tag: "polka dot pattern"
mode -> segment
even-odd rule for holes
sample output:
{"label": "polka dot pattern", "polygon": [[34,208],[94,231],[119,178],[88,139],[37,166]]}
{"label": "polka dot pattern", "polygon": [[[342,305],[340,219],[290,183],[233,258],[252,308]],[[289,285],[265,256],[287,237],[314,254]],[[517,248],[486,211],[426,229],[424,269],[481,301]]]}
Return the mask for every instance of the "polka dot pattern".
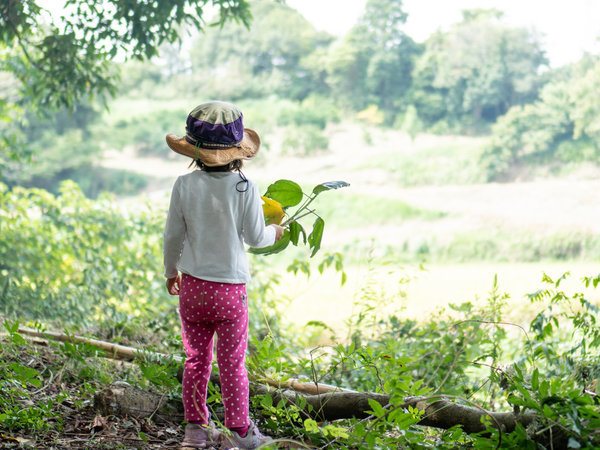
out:
{"label": "polka dot pattern", "polygon": [[186,420],[207,423],[210,415],[206,405],[207,388],[212,366],[214,337],[216,332],[216,354],[221,380],[221,388],[225,412],[225,426],[229,428],[243,427],[249,424],[249,389],[247,371],[245,367],[245,357],[247,346],[248,313],[246,288],[244,284],[231,284],[207,281],[183,274],[179,298],[179,312],[181,317],[183,342],[186,354],[183,377],[182,394]]}

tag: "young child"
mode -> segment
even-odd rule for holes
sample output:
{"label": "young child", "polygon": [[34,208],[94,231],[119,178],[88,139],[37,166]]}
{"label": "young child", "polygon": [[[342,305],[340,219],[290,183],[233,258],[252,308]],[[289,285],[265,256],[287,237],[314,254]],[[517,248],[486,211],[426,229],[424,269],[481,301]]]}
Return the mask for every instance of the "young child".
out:
{"label": "young child", "polygon": [[[164,260],[167,291],[172,295],[179,295],[179,307],[186,358],[183,377],[182,393],[186,422],[184,447],[204,448],[221,443],[227,448],[253,449],[272,439],[261,434],[249,417],[249,393],[245,357],[247,346],[248,307],[245,285],[250,278],[244,243],[254,247],[269,247],[282,237],[283,229],[276,225],[265,226],[261,200],[256,184],[246,178],[240,170],[243,159],[252,159],[259,150],[260,140],[256,132],[243,126],[243,114],[234,104],[212,101],[200,105],[190,112],[186,125],[186,137],[167,134],[166,141],[171,149],[194,160],[199,169],[178,178],[174,184],[164,234]],[[222,396],[225,409],[225,425],[231,432],[221,435],[212,422],[206,405],[207,387],[211,371],[214,332],[217,334],[216,354],[220,375]]]}

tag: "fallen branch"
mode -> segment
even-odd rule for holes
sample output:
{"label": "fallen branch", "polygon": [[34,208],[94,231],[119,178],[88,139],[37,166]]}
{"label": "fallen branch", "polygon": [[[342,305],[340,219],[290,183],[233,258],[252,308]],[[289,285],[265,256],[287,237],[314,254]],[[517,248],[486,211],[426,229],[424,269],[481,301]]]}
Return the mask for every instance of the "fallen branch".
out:
{"label": "fallen branch", "polygon": [[[18,329],[18,333],[34,338],[38,344],[45,344],[47,338],[56,341],[90,345],[102,351],[104,356],[110,358],[128,361],[132,361],[136,360],[140,361],[151,362],[171,360],[177,363],[183,363],[183,359],[178,355],[169,355],[162,353],[147,351],[141,351],[133,347],[121,345],[99,340],[49,331],[41,332],[37,330],[22,327]],[[275,380],[263,378],[258,381],[273,387],[283,389],[292,389],[296,391],[312,395],[323,394],[329,392],[357,392],[346,389],[326,384],[311,382],[304,382],[294,378],[283,380]],[[211,379],[215,384],[220,384],[217,375],[217,379]],[[181,373],[179,377],[181,382]]]}
{"label": "fallen branch", "polygon": [[[303,398],[306,402],[305,413],[317,421],[330,421],[339,419],[369,417],[371,409],[368,399],[375,400],[383,406],[389,405],[390,395],[365,392],[332,392],[320,395],[306,395],[290,390],[278,390],[266,385],[251,383],[251,396],[270,394],[276,404],[281,400],[288,405],[298,405]],[[423,419],[417,424],[436,428],[447,429],[460,424],[466,433],[474,433],[487,430],[482,419],[489,415],[492,424],[500,426],[503,432],[512,432],[518,423],[524,426],[529,425],[536,417],[532,414],[516,415],[512,413],[492,412],[469,406],[462,405],[444,398],[433,401],[424,397],[406,397],[402,408],[412,407],[424,412]],[[183,419],[183,410],[180,400],[166,399],[161,395],[141,390],[122,382],[117,382],[98,392],[94,399],[94,406],[107,415],[129,415],[140,418],[144,418],[156,413],[157,418],[166,417]],[[211,380],[218,381],[218,376],[212,375]]]}
{"label": "fallen branch", "polygon": [[87,344],[95,347],[104,352],[105,356],[121,360],[131,361],[135,360],[162,359],[171,359],[176,362],[182,362],[182,358],[177,355],[170,355],[148,351],[144,351],[131,347],[94,339],[60,333],[49,331],[41,331],[20,327],[17,333],[38,338],[49,339],[56,341],[73,343],[78,344]]}
{"label": "fallen branch", "polygon": [[[287,405],[299,405],[302,398],[305,405],[304,412],[315,420],[328,421],[340,419],[368,417],[372,408],[369,404],[369,400],[375,400],[383,406],[390,404],[391,396],[385,394],[353,391],[334,386],[291,379],[285,381],[262,379],[262,383],[251,382],[251,395],[272,395],[275,404],[282,400]],[[490,418],[493,425],[501,428],[503,432],[512,432],[518,424],[526,426],[536,419],[534,414],[515,414],[511,412],[494,412],[470,406],[463,405],[441,396],[434,400],[422,397],[409,397],[404,399],[403,408],[412,407],[424,412],[420,425],[446,429],[459,425],[469,434],[486,430],[482,420],[486,416]],[[137,389],[125,383],[116,383],[97,393],[95,400],[96,407],[106,414],[130,415],[142,418],[156,413],[156,417],[183,418],[183,409],[180,401],[171,399],[167,400],[162,396]],[[20,327],[19,333],[35,337],[65,342],[89,344],[103,351],[107,357],[124,360],[154,361],[167,358],[178,363],[182,362],[182,357],[153,352],[141,351],[135,348],[98,340],[52,332],[42,332]],[[212,373],[211,382],[220,386],[219,374]]]}

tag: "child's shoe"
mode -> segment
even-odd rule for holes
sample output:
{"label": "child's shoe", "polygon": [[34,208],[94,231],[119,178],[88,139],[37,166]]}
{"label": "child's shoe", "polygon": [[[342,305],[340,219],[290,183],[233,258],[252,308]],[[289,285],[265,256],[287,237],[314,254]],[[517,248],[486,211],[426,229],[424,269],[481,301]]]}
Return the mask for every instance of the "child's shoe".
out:
{"label": "child's shoe", "polygon": [[209,448],[217,445],[219,441],[221,433],[215,428],[214,423],[211,422],[207,425],[203,425],[188,423],[185,429],[185,436],[183,441],[181,447],[186,448]]}
{"label": "child's shoe", "polygon": [[262,434],[253,422],[251,420],[247,433],[245,437],[241,437],[237,432],[229,430],[228,434],[222,433],[223,445],[225,449],[237,448],[245,450],[253,450],[272,441],[271,437],[262,435]]}

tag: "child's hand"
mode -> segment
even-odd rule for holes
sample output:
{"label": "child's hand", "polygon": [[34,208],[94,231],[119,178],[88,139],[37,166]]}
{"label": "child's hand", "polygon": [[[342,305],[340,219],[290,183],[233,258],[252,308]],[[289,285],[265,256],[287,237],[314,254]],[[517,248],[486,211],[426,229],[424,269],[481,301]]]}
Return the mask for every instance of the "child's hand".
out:
{"label": "child's hand", "polygon": [[174,295],[179,295],[181,280],[180,274],[175,277],[169,278],[166,281],[166,286],[169,293],[169,294]]}
{"label": "child's hand", "polygon": [[273,224],[269,226],[273,226],[276,230],[276,233],[275,242],[279,241],[282,237],[284,232],[284,228],[278,225],[274,224]]}

